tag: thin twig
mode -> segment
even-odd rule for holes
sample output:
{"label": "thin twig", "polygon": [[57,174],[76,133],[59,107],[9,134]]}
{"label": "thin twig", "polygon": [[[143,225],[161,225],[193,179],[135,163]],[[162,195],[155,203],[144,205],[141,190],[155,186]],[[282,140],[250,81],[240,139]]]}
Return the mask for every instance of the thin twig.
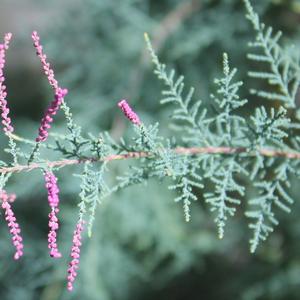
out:
{"label": "thin twig", "polygon": [[[18,165],[10,167],[0,167],[0,174],[20,172],[23,171],[30,171],[35,169],[47,167],[49,168],[60,167],[64,167],[70,165],[75,165],[84,163],[89,162],[94,163],[102,161],[108,162],[116,160],[124,160],[126,159],[151,157],[154,154],[145,152],[128,152],[128,153],[116,155],[110,155],[106,157],[101,159],[93,157],[89,158],[79,159],[69,159],[56,161],[52,161],[40,163],[32,163],[28,165]],[[300,152],[288,152],[276,150],[268,149],[260,149],[255,153],[248,153],[248,149],[243,147],[236,148],[224,147],[203,147],[185,148],[181,147],[174,149],[174,152],[180,155],[190,155],[213,154],[222,154],[226,155],[247,153],[247,156],[253,156],[257,153],[263,156],[268,157],[280,157],[290,159],[300,159]]]}

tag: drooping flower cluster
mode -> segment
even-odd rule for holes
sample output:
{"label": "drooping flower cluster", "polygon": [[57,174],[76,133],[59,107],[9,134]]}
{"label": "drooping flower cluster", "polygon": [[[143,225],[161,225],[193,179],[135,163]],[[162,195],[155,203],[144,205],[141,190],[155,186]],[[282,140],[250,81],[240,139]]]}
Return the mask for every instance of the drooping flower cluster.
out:
{"label": "drooping flower cluster", "polygon": [[140,126],[141,124],[141,122],[138,116],[132,109],[129,105],[127,101],[125,100],[121,100],[118,104],[119,108],[120,107],[124,114],[132,123]]}
{"label": "drooping flower cluster", "polygon": [[11,203],[15,200],[16,196],[14,194],[8,195],[5,190],[1,190],[0,193],[1,206],[2,208],[5,212],[5,219],[9,228],[10,232],[12,236],[12,242],[16,249],[16,251],[14,255],[14,259],[17,260],[23,255],[23,240],[21,236],[21,232],[20,228],[10,204]]}
{"label": "drooping flower cluster", "polygon": [[48,202],[51,209],[51,211],[49,214],[49,228],[50,230],[48,236],[48,247],[50,251],[50,256],[54,258],[60,258],[62,254],[58,251],[57,242],[57,231],[59,227],[59,225],[57,215],[59,211],[58,204],[59,206],[59,189],[57,183],[57,179],[53,173],[49,171],[45,173],[45,178],[46,186],[48,193]]}
{"label": "drooping flower cluster", "polygon": [[37,138],[36,137],[36,142],[41,142],[46,141],[48,135],[48,131],[51,127],[50,123],[54,122],[52,117],[56,114],[63,102],[64,98],[67,94],[69,90],[59,87],[58,82],[55,78],[53,69],[51,68],[50,63],[47,62],[47,56],[43,52],[43,48],[40,42],[40,38],[35,30],[32,34],[32,38],[34,42],[34,46],[36,50],[36,54],[40,59],[44,72],[48,79],[49,83],[53,89],[55,97],[46,111],[41,123],[39,130],[39,134]]}
{"label": "drooping flower cluster", "polygon": [[84,220],[80,219],[76,226],[73,237],[73,244],[71,249],[71,253],[70,255],[72,258],[71,262],[69,263],[67,281],[68,279],[67,288],[70,291],[74,290],[73,289],[73,282],[74,282],[77,275],[77,271],[79,267],[80,257],[80,248],[82,243],[81,240],[81,234],[83,230],[84,226]]}
{"label": "drooping flower cluster", "polygon": [[[64,97],[68,94],[68,90],[60,87],[57,80],[55,78],[54,72],[47,60],[47,56],[43,52],[43,48],[40,42],[40,38],[35,30],[32,34],[32,38],[34,42],[34,46],[36,50],[36,53],[40,60],[45,74],[47,77],[50,84],[54,91],[54,99],[49,106],[42,119],[39,129],[39,134],[35,141],[38,143],[43,142],[47,140],[49,134],[48,132],[51,127],[51,123],[53,122],[53,116],[57,113],[64,101]],[[49,214],[49,222],[48,247],[50,250],[50,256],[56,258],[61,257],[61,253],[58,251],[57,242],[57,232],[59,225],[57,215],[59,211],[58,204],[59,206],[59,190],[57,184],[57,179],[52,172],[49,171],[45,173],[45,180],[48,193],[48,200],[51,211]],[[73,283],[77,275],[77,270],[79,266],[81,239],[81,235],[83,228],[84,222],[81,217],[73,234],[73,243],[71,253],[72,260],[69,264],[68,271],[68,276],[67,278],[68,282],[67,287],[70,292],[73,288]]]}
{"label": "drooping flower cluster", "polygon": [[12,133],[14,130],[13,126],[11,124],[11,120],[9,116],[8,117],[9,112],[9,108],[7,106],[7,99],[6,101],[7,94],[6,87],[4,84],[5,79],[4,74],[4,68],[6,60],[5,59],[5,53],[8,48],[9,48],[9,44],[12,37],[12,33],[6,33],[4,37],[4,43],[0,45],[0,108],[2,112],[1,115],[2,119],[2,123],[4,127],[4,132],[8,134],[8,133]]}

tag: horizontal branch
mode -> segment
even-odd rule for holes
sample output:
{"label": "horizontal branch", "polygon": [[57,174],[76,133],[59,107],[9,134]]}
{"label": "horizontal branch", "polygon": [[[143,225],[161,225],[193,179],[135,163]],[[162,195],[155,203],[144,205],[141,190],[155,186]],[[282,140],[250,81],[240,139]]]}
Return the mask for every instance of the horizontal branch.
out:
{"label": "horizontal branch", "polygon": [[[123,154],[115,155],[110,155],[106,157],[101,159],[92,157],[93,158],[73,159],[69,159],[56,161],[52,161],[39,163],[32,163],[28,165],[18,165],[10,167],[0,167],[0,174],[34,170],[35,169],[47,167],[49,168],[60,167],[64,167],[70,165],[75,165],[84,163],[89,162],[93,163],[103,161],[107,162],[117,160],[123,160],[127,159],[147,157],[151,157],[152,153],[142,152],[131,152]],[[243,147],[236,148],[224,147],[202,147],[186,148],[181,147],[174,149],[174,152],[180,155],[190,155],[213,154],[222,154],[227,155],[236,154],[247,153],[248,149]],[[261,155],[267,157],[280,157],[290,159],[300,159],[300,152],[287,152],[275,150],[267,149],[260,149],[256,151]],[[255,153],[249,153],[249,157],[255,155]]]}

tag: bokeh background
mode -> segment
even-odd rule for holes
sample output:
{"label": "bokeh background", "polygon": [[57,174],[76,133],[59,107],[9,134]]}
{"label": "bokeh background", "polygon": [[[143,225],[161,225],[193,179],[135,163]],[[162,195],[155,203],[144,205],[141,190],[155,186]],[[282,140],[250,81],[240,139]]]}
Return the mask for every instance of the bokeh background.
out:
{"label": "bokeh background", "polygon": [[[59,241],[64,256],[60,261],[48,258],[47,243],[47,220],[48,208],[43,179],[40,171],[16,175],[9,181],[8,190],[17,194],[16,213],[22,227],[25,244],[25,258],[17,262],[12,259],[13,251],[5,222],[1,220],[0,233],[0,300],[51,300],[64,299],[100,300],[169,299],[175,300],[214,299],[230,300],[279,299],[299,299],[300,275],[300,232],[299,203],[295,203],[292,214],[279,216],[281,224],[276,231],[254,256],[249,254],[248,241],[250,233],[241,210],[229,223],[224,240],[218,241],[212,215],[200,200],[192,206],[192,222],[184,223],[181,206],[173,202],[174,195],[162,184],[150,181],[147,186],[140,186],[128,189],[105,200],[98,210],[92,239],[85,238],[79,275],[74,293],[66,292],[66,271],[73,229],[77,220],[79,180],[71,174],[81,172],[81,166],[66,168],[58,174],[61,193],[61,230]],[[148,32],[161,59],[186,77],[186,85],[196,86],[196,95],[208,104],[210,92],[214,91],[213,80],[220,73],[222,52],[229,52],[231,63],[239,69],[239,77],[246,82],[245,87],[253,87],[247,75],[248,62],[246,58],[247,42],[253,38],[252,30],[246,18],[242,0],[0,0],[0,34],[10,31],[15,35],[8,56],[6,72],[11,112],[17,133],[32,140],[37,133],[38,123],[51,97],[51,90],[42,72],[30,38],[32,30],[39,30],[47,54],[56,71],[58,80],[71,91],[66,99],[74,114],[76,122],[87,132],[97,133],[107,130],[117,139],[128,134],[130,128],[116,107],[118,100],[124,98],[130,101],[146,123],[160,122],[162,133],[169,135],[169,108],[159,106],[161,86],[154,77],[142,34]],[[284,43],[299,43],[300,1],[253,0],[254,5],[266,23],[285,32]],[[125,163],[111,165],[110,177],[115,177],[127,168]],[[54,130],[63,133],[65,129],[63,117],[60,113],[56,118]],[[2,135],[0,140],[3,158],[7,139]],[[297,195],[300,185],[294,184],[291,193]],[[251,98],[252,106],[260,100]],[[243,96],[249,96],[246,88]]]}

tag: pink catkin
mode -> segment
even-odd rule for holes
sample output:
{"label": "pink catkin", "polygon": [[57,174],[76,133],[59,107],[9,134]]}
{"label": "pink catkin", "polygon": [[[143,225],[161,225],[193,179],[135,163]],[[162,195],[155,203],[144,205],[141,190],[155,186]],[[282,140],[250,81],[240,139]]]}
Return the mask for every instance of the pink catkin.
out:
{"label": "pink catkin", "polygon": [[45,174],[45,178],[46,186],[48,193],[48,202],[51,209],[51,211],[49,214],[49,222],[48,247],[50,252],[50,256],[54,258],[59,258],[63,255],[58,251],[57,242],[57,231],[59,227],[59,225],[57,215],[59,211],[58,204],[59,206],[59,189],[57,183],[57,179],[53,173],[51,172],[46,172]]}
{"label": "pink catkin", "polygon": [[124,114],[132,123],[140,126],[141,124],[141,122],[138,116],[131,108],[126,100],[121,100],[118,104],[119,108],[120,107]]}
{"label": "pink catkin", "polygon": [[5,212],[5,220],[6,220],[12,236],[12,242],[16,249],[16,251],[14,255],[14,259],[17,260],[23,255],[23,240],[21,236],[21,232],[20,228],[13,211],[10,203],[14,201],[16,197],[14,194],[10,195],[7,194],[6,191],[2,190],[1,192],[0,190],[0,198],[2,202],[2,205],[1,205]]}
{"label": "pink catkin", "polygon": [[41,122],[41,124],[39,130],[39,134],[35,141],[39,142],[46,141],[49,135],[48,131],[51,127],[51,125],[50,125],[53,121],[52,115],[53,116],[56,114],[60,107],[64,99],[68,92],[67,89],[64,89],[58,88],[55,94],[55,98],[51,103],[46,112]]}
{"label": "pink catkin", "polygon": [[6,98],[7,96],[6,87],[4,84],[5,79],[4,74],[4,68],[6,60],[5,57],[6,50],[8,50],[10,41],[12,37],[12,33],[6,33],[4,37],[4,43],[0,45],[0,108],[2,112],[1,115],[2,119],[3,129],[5,133],[11,133],[15,130],[11,124],[11,120],[9,116],[8,115],[10,110],[7,106],[7,102]]}
{"label": "pink catkin", "polygon": [[73,289],[73,284],[77,275],[77,271],[79,267],[80,257],[80,248],[82,243],[81,240],[81,234],[83,230],[84,226],[84,222],[81,218],[76,226],[73,237],[73,244],[71,249],[71,253],[70,255],[72,259],[70,263],[67,272],[68,272],[67,281],[68,279],[67,285],[67,289],[70,291],[74,290]]}
{"label": "pink catkin", "polygon": [[58,84],[58,83],[54,76],[54,72],[51,68],[49,63],[47,61],[47,57],[43,52],[43,47],[40,43],[40,37],[39,37],[37,32],[35,30],[32,34],[32,38],[34,42],[34,48],[35,46],[37,56],[40,58],[44,72],[47,77],[50,84],[54,90],[55,91],[57,91],[59,87]]}
{"label": "pink catkin", "polygon": [[53,89],[55,96],[54,100],[53,100],[45,113],[40,125],[38,138],[36,138],[36,142],[42,142],[47,140],[48,136],[48,131],[51,127],[51,123],[54,121],[52,117],[56,114],[64,100],[64,98],[67,94],[69,90],[59,87],[58,82],[55,78],[53,70],[50,65],[47,61],[47,56],[43,52],[43,48],[40,42],[40,38],[35,30],[32,34],[32,38],[34,42],[34,46],[36,50],[36,53],[40,60],[43,68],[43,70],[48,79],[49,83]]}

